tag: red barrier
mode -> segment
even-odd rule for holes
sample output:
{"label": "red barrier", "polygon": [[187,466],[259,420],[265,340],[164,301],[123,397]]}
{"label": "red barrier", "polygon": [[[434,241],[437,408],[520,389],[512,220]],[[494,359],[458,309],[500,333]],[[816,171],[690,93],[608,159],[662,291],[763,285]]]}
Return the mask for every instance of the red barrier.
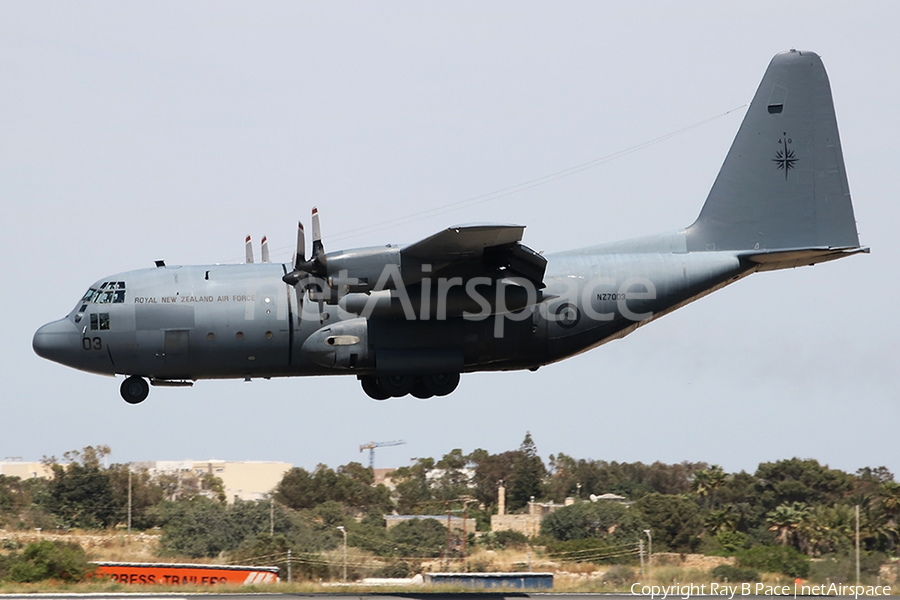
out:
{"label": "red barrier", "polygon": [[270,567],[192,564],[170,563],[144,563],[94,562],[97,568],[94,576],[107,577],[116,582],[129,584],[190,585],[208,585],[229,584],[246,585],[279,582],[278,567]]}

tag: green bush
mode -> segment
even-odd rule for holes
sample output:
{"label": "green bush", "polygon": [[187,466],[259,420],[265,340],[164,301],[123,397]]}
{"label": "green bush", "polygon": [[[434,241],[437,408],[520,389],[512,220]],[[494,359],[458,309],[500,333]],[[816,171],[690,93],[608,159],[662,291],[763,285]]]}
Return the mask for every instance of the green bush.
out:
{"label": "green bush", "polygon": [[623,588],[635,580],[635,573],[632,568],[622,565],[615,565],[606,572],[602,578],[603,583],[608,584],[616,588]]}
{"label": "green bush", "polygon": [[736,554],[739,566],[752,568],[763,572],[783,574],[792,578],[807,578],[810,568],[809,557],[788,546],[760,546],[747,550],[741,551]]}
{"label": "green bush", "polygon": [[372,577],[381,578],[407,578],[414,574],[414,569],[408,562],[400,560],[391,562],[376,570],[372,573]]}
{"label": "green bush", "polygon": [[441,555],[446,545],[447,533],[447,528],[436,519],[412,519],[400,523],[391,528],[388,533],[389,538],[402,554],[409,557],[426,558],[434,558]]}
{"label": "green bush", "polygon": [[643,535],[642,531],[647,528],[647,524],[641,517],[641,513],[618,503],[604,500],[599,502],[579,502],[552,512],[541,522],[541,534],[562,541],[589,538],[601,538],[613,543],[634,543]]}
{"label": "green bush", "polygon": [[92,569],[82,548],[76,544],[44,540],[39,542],[28,544],[22,552],[9,555],[6,560],[6,579],[16,582],[34,582],[51,579],[67,582],[83,581]]}
{"label": "green bush", "polygon": [[[836,581],[855,582],[855,555],[831,555],[811,564],[809,572],[809,579],[815,583],[826,583]],[[861,553],[860,560],[860,577],[861,583],[870,585],[877,583],[881,565],[888,561],[886,556],[880,553]]]}
{"label": "green bush", "polygon": [[729,554],[733,554],[748,547],[749,543],[749,537],[744,533],[737,531],[721,531],[716,535],[715,539],[724,551]]}
{"label": "green bush", "polygon": [[477,541],[479,545],[487,549],[496,550],[500,550],[508,548],[513,549],[521,549],[526,547],[529,541],[527,536],[520,532],[511,530],[500,530],[502,531],[493,532],[482,535]]}
{"label": "green bush", "polygon": [[712,576],[723,582],[759,582],[759,574],[754,568],[740,567],[725,564],[716,567],[711,570]]}

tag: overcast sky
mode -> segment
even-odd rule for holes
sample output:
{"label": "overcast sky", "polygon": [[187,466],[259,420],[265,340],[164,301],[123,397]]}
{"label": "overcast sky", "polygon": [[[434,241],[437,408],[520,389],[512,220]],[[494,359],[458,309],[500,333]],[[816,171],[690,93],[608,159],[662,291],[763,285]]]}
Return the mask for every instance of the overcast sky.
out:
{"label": "overcast sky", "polygon": [[[759,463],[798,456],[848,471],[884,465],[900,475],[898,353],[898,84],[900,3],[796,2],[156,2],[0,2],[0,189],[5,323],[0,390],[0,455],[35,460],[88,445],[109,444],[114,462],[185,459],[282,460],[309,468],[367,459],[357,449],[364,442],[404,439],[407,445],[377,450],[375,466],[401,466],[413,457],[440,456],[452,449],[513,450],[530,430],[540,453],[619,461],[704,461],[753,472]],[[792,47],[820,53],[830,77],[861,241],[872,253],[814,267],[752,276],[613,343],[539,371],[464,375],[457,391],[446,399],[371,401],[352,377],[198,382],[192,389],[154,388],[144,404],[129,407],[118,395],[119,380],[79,372],[36,357],[30,345],[36,328],[68,313],[90,284],[108,275],[151,265],[242,262],[244,236],[269,237],[274,260],[290,260],[298,220],[319,206],[326,250],[387,243],[410,243],[456,223],[495,221],[526,224],[524,244],[548,252],[678,229],[694,221],[744,115],[743,109],[723,114],[750,101],[772,55]],[[464,201],[622,151],[709,119],[705,125],[546,185],[476,203]],[[382,223],[441,207],[440,214]]]}

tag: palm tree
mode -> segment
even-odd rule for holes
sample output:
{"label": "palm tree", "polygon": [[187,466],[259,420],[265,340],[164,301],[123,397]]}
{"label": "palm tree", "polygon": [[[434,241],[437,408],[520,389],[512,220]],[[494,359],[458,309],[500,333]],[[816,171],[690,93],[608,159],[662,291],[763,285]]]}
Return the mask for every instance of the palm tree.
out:
{"label": "palm tree", "polygon": [[776,541],[784,545],[792,544],[795,548],[799,546],[798,534],[802,524],[809,510],[805,503],[795,502],[790,505],[785,503],[779,506],[774,510],[769,512],[766,519],[769,526],[769,531],[776,531]]}
{"label": "palm tree", "polygon": [[699,495],[701,499],[706,498],[709,494],[711,489],[710,484],[710,479],[708,470],[701,470],[694,473],[691,480],[692,490]]}
{"label": "palm tree", "polygon": [[853,528],[852,524],[854,519],[853,512],[849,506],[843,505],[830,506],[822,505],[817,505],[807,514],[802,525],[802,534],[806,539],[808,550],[816,557],[829,553],[835,552],[850,543]]}
{"label": "palm tree", "polygon": [[716,491],[725,484],[727,478],[723,469],[718,465],[711,465],[707,471],[708,485],[711,491],[711,503],[715,505],[715,501]]}
{"label": "palm tree", "polygon": [[722,531],[726,531],[730,532],[735,530],[739,516],[732,511],[733,505],[727,505],[721,509],[712,511],[706,516],[704,524],[711,534],[716,535]]}

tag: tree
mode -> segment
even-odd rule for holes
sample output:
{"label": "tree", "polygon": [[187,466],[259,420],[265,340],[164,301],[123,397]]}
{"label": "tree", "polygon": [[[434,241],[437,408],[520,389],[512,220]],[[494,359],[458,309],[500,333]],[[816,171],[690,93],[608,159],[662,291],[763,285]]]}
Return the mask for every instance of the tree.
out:
{"label": "tree", "polygon": [[276,489],[275,496],[279,502],[295,510],[311,509],[326,501],[333,501],[341,503],[361,513],[374,506],[387,513],[393,509],[389,491],[384,485],[372,486],[374,476],[371,470],[354,461],[334,471],[323,464],[318,465],[314,472],[310,473],[301,468],[293,468],[285,474]]}
{"label": "tree", "polygon": [[490,511],[498,503],[498,489],[501,482],[509,483],[517,460],[519,456],[519,451],[509,451],[498,454],[490,454],[482,449],[477,449],[469,455],[469,461],[475,465],[475,473],[473,478],[474,492],[477,500],[483,503]]}
{"label": "tree", "polygon": [[469,478],[465,470],[468,463],[467,457],[463,454],[461,449],[455,449],[445,455],[436,463],[434,475],[440,475],[431,479],[432,494],[436,500],[445,502],[458,500],[470,495],[469,482]]}
{"label": "tree", "polygon": [[731,504],[721,509],[710,511],[704,519],[704,526],[711,534],[716,535],[722,532],[731,532],[735,531],[738,518],[737,514],[733,512]]}
{"label": "tree", "polygon": [[591,538],[599,538],[615,543],[636,543],[647,526],[641,515],[617,502],[603,500],[596,502],[580,502],[556,510],[543,519],[541,526],[541,533],[562,541]]}
{"label": "tree", "polygon": [[446,546],[447,528],[434,519],[411,519],[397,524],[389,530],[389,537],[401,556],[432,558],[440,556]]}
{"label": "tree", "polygon": [[427,477],[427,473],[434,468],[434,461],[430,458],[422,458],[410,467],[402,467],[394,471],[391,476],[395,484],[395,493],[397,497],[397,510],[402,514],[428,514],[433,504],[434,498]]}
{"label": "tree", "polygon": [[681,552],[695,550],[699,544],[703,526],[696,503],[681,496],[662,495],[654,493],[643,497],[634,504],[633,508],[640,512],[645,520],[649,525],[655,546]]}
{"label": "tree", "polygon": [[139,471],[131,471],[131,465],[114,464],[109,467],[106,472],[109,477],[118,521],[124,523],[128,520],[129,481],[131,488],[131,505],[132,527],[139,529],[145,529],[155,526],[156,522],[151,518],[150,509],[164,500],[166,492],[163,487],[154,481],[146,469]]}
{"label": "tree", "polygon": [[800,538],[801,526],[809,511],[807,504],[800,502],[795,502],[791,504],[782,504],[768,514],[766,520],[769,525],[769,530],[776,533],[776,541],[782,545],[789,545],[799,550],[801,543]]}
{"label": "tree", "polygon": [[507,498],[508,510],[514,511],[527,505],[532,498],[539,499],[542,495],[543,478],[546,474],[546,469],[541,459],[538,455],[536,447],[529,432],[527,432],[518,452],[508,487]]}
{"label": "tree", "polygon": [[115,524],[119,515],[109,476],[93,460],[84,464],[74,461],[65,467],[55,463],[52,467],[54,476],[49,488],[49,508],[63,526],[87,528],[108,527]]}
{"label": "tree", "polygon": [[839,551],[848,551],[851,546],[851,534],[853,530],[853,511],[849,506],[841,505],[831,506],[817,505],[802,513],[799,529],[799,536],[801,540],[802,549],[816,557]]}
{"label": "tree", "polygon": [[173,502],[167,501],[158,506],[154,514],[164,531],[160,541],[160,554],[164,556],[187,556],[193,558],[212,557],[230,548],[236,548],[242,540],[235,540],[230,524],[226,518],[227,505],[202,496],[194,497]]}
{"label": "tree", "polygon": [[781,505],[797,502],[807,505],[823,503],[838,504],[853,487],[853,477],[849,474],[820,465],[816,460],[793,459],[760,464],[755,475],[758,481],[758,489],[763,505],[770,511]]}

